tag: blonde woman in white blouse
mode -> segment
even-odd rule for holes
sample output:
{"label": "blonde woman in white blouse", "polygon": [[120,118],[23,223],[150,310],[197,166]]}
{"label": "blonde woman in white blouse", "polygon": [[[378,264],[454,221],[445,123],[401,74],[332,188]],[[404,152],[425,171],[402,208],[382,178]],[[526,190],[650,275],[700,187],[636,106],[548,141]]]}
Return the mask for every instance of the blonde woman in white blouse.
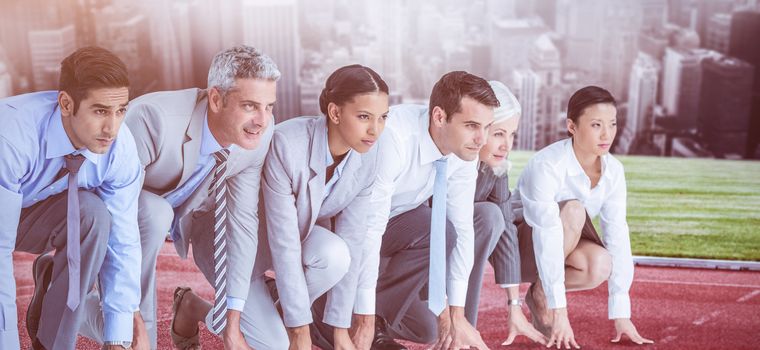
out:
{"label": "blonde woman in white blouse", "polygon": [[[526,294],[526,302],[531,310],[534,325],[549,338],[548,345],[580,348],[575,339],[568,317],[566,291],[594,289],[606,280],[609,286],[608,317],[614,321],[616,333],[612,341],[617,343],[624,334],[637,344],[653,343],[640,335],[631,321],[629,290],[633,279],[633,263],[626,214],[626,187],[623,165],[608,152],[616,134],[616,101],[609,92],[596,86],[589,86],[576,91],[568,102],[567,128],[571,137],[548,146],[535,154],[528,163],[519,180],[513,199],[520,240],[523,280],[539,277]],[[590,220],[599,214],[603,239],[599,237]]]}

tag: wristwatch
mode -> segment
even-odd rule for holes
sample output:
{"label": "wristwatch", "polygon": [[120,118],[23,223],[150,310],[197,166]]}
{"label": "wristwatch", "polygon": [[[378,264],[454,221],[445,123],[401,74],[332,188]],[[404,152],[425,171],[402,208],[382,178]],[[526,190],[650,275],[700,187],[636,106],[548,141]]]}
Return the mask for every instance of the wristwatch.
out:
{"label": "wristwatch", "polygon": [[104,348],[107,346],[120,346],[124,349],[127,350],[131,349],[131,346],[132,342],[130,341],[105,341],[104,344]]}
{"label": "wristwatch", "polygon": [[508,299],[508,305],[511,306],[521,306],[522,304],[522,300],[518,298],[519,299]]}

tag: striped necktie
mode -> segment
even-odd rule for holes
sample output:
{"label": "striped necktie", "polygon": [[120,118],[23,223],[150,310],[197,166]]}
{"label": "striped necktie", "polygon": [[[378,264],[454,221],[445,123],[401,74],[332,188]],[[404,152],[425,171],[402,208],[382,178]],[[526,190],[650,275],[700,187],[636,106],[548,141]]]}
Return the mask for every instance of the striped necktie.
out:
{"label": "striped necktie", "polygon": [[445,307],[446,269],[446,255],[445,251],[446,237],[446,212],[447,180],[446,176],[447,166],[447,158],[441,158],[434,163],[436,173],[435,177],[431,218],[430,246],[429,269],[428,308],[437,316],[441,314]]}
{"label": "striped necktie", "polygon": [[73,311],[76,310],[80,302],[80,214],[80,210],[78,192],[77,176],[80,168],[85,159],[83,155],[79,154],[77,155],[68,155],[64,156],[66,170],[69,175],[67,192],[67,245],[66,249],[67,253],[68,275],[69,279],[68,284],[68,292],[66,304],[69,309]]}
{"label": "striped necktie", "polygon": [[214,274],[215,302],[213,308],[211,330],[218,334],[223,330],[226,325],[226,320],[227,298],[226,294],[227,270],[227,239],[226,235],[227,225],[227,215],[226,200],[227,196],[226,179],[227,161],[229,157],[229,150],[223,149],[213,154],[216,162],[213,172],[213,179],[209,195],[213,197],[215,202],[214,223]]}

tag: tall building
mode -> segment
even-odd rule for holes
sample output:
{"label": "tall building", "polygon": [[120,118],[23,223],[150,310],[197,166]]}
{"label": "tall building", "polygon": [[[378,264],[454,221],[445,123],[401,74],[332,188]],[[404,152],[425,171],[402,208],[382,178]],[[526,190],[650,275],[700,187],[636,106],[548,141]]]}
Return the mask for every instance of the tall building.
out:
{"label": "tall building", "polygon": [[76,44],[75,29],[73,25],[68,25],[58,29],[50,30],[40,30],[30,31],[28,35],[33,81],[33,86],[35,90],[50,90],[57,89],[60,72],[60,63],[67,56],[76,50]]}
{"label": "tall building", "polygon": [[593,78],[587,83],[603,84],[616,98],[624,100],[627,92],[630,69],[638,51],[638,41],[642,16],[642,8],[638,1],[611,0],[589,0],[569,1],[558,1],[557,8],[557,32],[565,37],[564,68],[583,72]]}
{"label": "tall building", "polygon": [[697,127],[697,121],[702,83],[702,61],[709,57],[721,57],[721,54],[715,51],[702,49],[687,49],[668,48],[665,55],[662,88],[662,104],[666,115],[676,117],[676,127],[683,129],[693,129]]}
{"label": "tall building", "polygon": [[732,57],[725,56],[717,58],[706,58],[702,64],[703,68],[698,121],[698,131],[703,145],[718,156],[729,154],[741,155],[745,152],[748,133],[747,128],[750,118],[754,72],[754,68],[750,64]]}
{"label": "tall building", "polygon": [[752,88],[752,106],[750,120],[747,126],[749,131],[746,148],[744,155],[745,158],[760,158],[757,149],[760,142],[760,43],[760,10],[748,10],[735,12],[732,18],[729,51],[730,55],[741,59],[754,66],[754,84]]}
{"label": "tall building", "polygon": [[96,44],[111,51],[124,62],[130,75],[130,89],[132,96],[138,96],[158,89],[157,66],[153,54],[150,31],[150,22],[146,16],[136,12],[128,5],[113,5],[98,10],[95,15]]}
{"label": "tall building", "polygon": [[616,150],[622,153],[633,153],[638,142],[641,142],[644,132],[651,129],[653,125],[654,115],[654,109],[657,95],[659,63],[653,58],[645,54],[640,53],[633,65],[629,82],[629,93],[627,115],[625,122],[625,126],[619,138]]}
{"label": "tall building", "polygon": [[727,55],[729,46],[731,29],[731,14],[723,13],[717,13],[711,16],[706,26],[706,32],[704,40],[704,47]]}
{"label": "tall building", "polygon": [[558,139],[561,116],[562,103],[566,91],[561,84],[561,63],[559,51],[547,34],[538,38],[530,49],[530,59],[531,67],[537,76],[540,85],[536,107],[534,128],[536,129],[536,139],[534,143],[536,149],[542,148],[552,143]]}
{"label": "tall building", "polygon": [[194,58],[192,46],[193,34],[192,27],[197,24],[191,21],[191,11],[192,5],[186,2],[176,2],[169,0],[155,0],[146,3],[141,7],[147,18],[150,30],[149,34],[159,82],[157,88],[165,90],[176,90],[195,86],[194,81],[193,62]]}
{"label": "tall building", "polygon": [[277,121],[280,122],[300,115],[300,88],[301,56],[298,26],[298,19],[295,0],[244,0],[242,4],[243,28],[243,42],[259,49],[273,59],[277,65],[282,75],[277,85],[277,100],[274,112]]}
{"label": "tall building", "polygon": [[516,149],[523,150],[535,150],[539,132],[536,127],[537,123],[537,112],[539,100],[539,95],[540,83],[538,75],[532,69],[520,69],[512,72],[511,86],[522,107],[521,126],[516,142]]}
{"label": "tall building", "polygon": [[14,91],[20,93],[29,92],[35,89],[34,84],[34,62],[31,52],[29,33],[43,31],[57,31],[69,24],[73,24],[79,7],[76,0],[49,1],[45,0],[1,0],[0,5],[0,42],[8,54],[6,63],[9,70],[13,72]]}
{"label": "tall building", "polygon": [[540,36],[548,31],[539,17],[533,17],[528,19],[496,20],[492,23],[492,35],[491,40],[492,56],[491,60],[492,64],[492,69],[491,76],[500,80],[508,78],[512,70],[525,69],[530,67],[529,56],[530,54],[529,49]]}

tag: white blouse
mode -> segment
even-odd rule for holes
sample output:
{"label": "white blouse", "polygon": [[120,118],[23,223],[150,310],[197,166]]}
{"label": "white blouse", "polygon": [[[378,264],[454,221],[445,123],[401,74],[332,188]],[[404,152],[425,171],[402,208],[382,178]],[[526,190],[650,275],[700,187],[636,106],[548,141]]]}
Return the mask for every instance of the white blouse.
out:
{"label": "white blouse", "polygon": [[516,218],[522,217],[533,229],[533,243],[537,267],[547,299],[548,306],[552,309],[566,307],[563,243],[563,229],[559,214],[558,202],[575,199],[581,202],[592,219],[599,214],[604,245],[612,257],[612,271],[608,283],[608,315],[609,319],[630,318],[630,298],[628,293],[633,279],[633,262],[630,245],[629,230],[626,220],[626,203],[627,193],[623,165],[609,153],[602,157],[602,175],[598,184],[592,189],[589,177],[585,173],[576,158],[572,146],[572,139],[565,139],[548,146],[535,154],[522,173],[512,199]]}

